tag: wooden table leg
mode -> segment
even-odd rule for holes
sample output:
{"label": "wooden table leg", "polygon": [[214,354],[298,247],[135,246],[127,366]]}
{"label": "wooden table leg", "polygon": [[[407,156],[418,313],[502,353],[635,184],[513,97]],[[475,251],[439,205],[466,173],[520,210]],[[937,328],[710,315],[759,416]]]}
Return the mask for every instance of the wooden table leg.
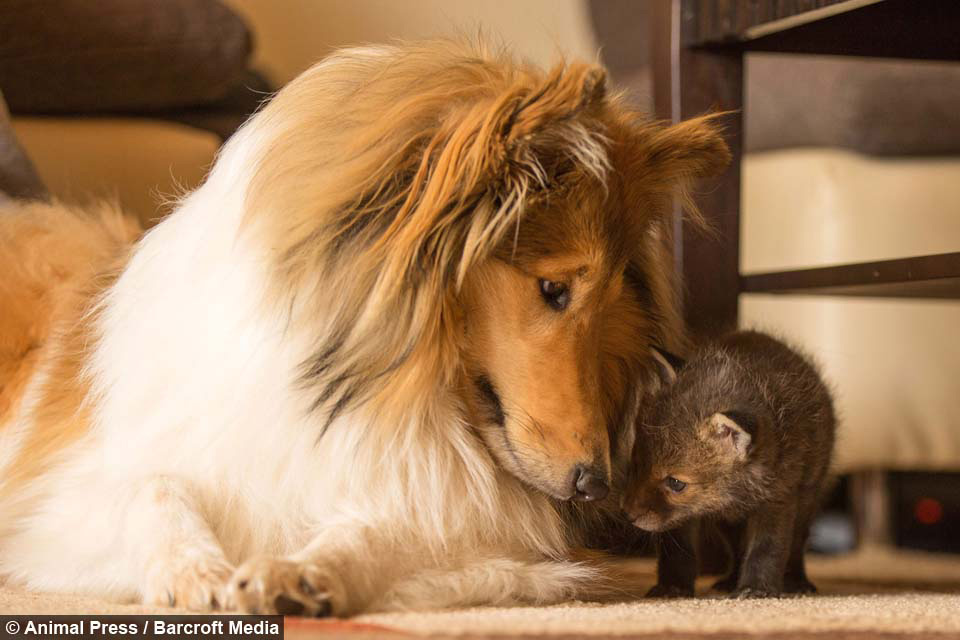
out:
{"label": "wooden table leg", "polygon": [[743,72],[743,53],[734,49],[687,48],[683,46],[684,21],[690,0],[659,1],[653,15],[656,32],[652,34],[655,94],[657,116],[676,122],[712,111],[735,111],[723,117],[723,125],[733,158],[731,165],[716,182],[702,184],[696,201],[713,229],[707,232],[681,219],[678,213],[674,242],[675,254],[685,291],[684,310],[689,329],[694,336],[709,336],[736,327],[739,289],[739,244],[740,166],[742,144]]}
{"label": "wooden table leg", "polygon": [[742,137],[742,54],[736,52],[717,54],[706,51],[683,49],[680,53],[680,120],[712,110],[738,110],[724,118],[726,136],[733,158],[730,166],[714,185],[706,184],[697,201],[706,218],[713,226],[712,230],[705,232],[689,222],[683,222],[680,237],[685,285],[684,312],[691,334],[714,334],[736,327],[740,284],[739,271],[740,204]]}

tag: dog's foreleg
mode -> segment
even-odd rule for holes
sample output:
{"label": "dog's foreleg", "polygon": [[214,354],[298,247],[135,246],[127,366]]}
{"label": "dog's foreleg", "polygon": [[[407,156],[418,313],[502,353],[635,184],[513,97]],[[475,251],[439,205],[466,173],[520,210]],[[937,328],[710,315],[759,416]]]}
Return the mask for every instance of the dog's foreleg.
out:
{"label": "dog's foreleg", "polygon": [[438,556],[416,539],[399,539],[387,524],[382,527],[340,525],[327,528],[302,551],[287,558],[256,557],[242,565],[230,581],[228,607],[245,612],[344,616],[369,611],[430,608],[464,605],[556,602],[577,596],[584,585],[598,582],[599,570],[582,563],[510,558],[492,555],[484,557],[469,549],[461,553],[451,552]]}
{"label": "dog's foreleg", "polygon": [[520,560],[502,557],[475,558],[456,567],[422,570],[398,581],[369,606],[370,611],[403,610],[484,605],[501,606],[520,604],[544,605],[575,599],[590,598],[598,594],[608,595],[615,590],[604,579],[599,567],[575,562],[544,560]]}
{"label": "dog's foreleg", "polygon": [[140,589],[143,602],[148,604],[174,606],[200,611],[218,608],[223,598],[222,591],[233,570],[213,532],[202,515],[186,484],[178,479],[166,476],[150,478],[137,487],[124,513],[124,552],[134,564],[139,565],[143,578]]}

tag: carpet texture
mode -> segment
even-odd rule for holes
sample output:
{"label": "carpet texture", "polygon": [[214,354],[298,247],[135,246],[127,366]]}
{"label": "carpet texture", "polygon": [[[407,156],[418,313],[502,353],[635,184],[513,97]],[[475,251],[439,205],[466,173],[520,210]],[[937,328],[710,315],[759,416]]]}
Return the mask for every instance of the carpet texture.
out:
{"label": "carpet texture", "polygon": [[[779,640],[820,639],[858,640],[879,637],[887,640],[960,638],[960,557],[878,549],[868,549],[846,557],[810,557],[810,575],[820,588],[820,595],[795,598],[737,601],[708,596],[672,601],[646,600],[610,603],[574,603],[545,607],[479,608],[445,611],[372,614],[345,621],[287,620],[286,638],[333,637],[367,638],[424,635],[435,637],[549,637],[606,636],[645,638],[661,637],[721,640],[745,635]],[[39,614],[94,613],[107,614],[176,613],[170,609],[115,604],[76,596],[37,594],[11,588],[0,590],[0,614]],[[638,580],[652,585],[654,568],[650,561],[632,561]],[[704,592],[710,581],[703,581]]]}

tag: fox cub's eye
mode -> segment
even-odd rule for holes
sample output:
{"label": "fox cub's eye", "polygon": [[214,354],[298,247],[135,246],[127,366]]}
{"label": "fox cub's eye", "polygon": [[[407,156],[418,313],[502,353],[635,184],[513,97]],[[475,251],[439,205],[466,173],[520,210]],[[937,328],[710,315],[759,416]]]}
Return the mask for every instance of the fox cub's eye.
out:
{"label": "fox cub's eye", "polygon": [[569,287],[564,283],[550,280],[540,279],[539,284],[541,294],[547,304],[553,309],[557,311],[562,311],[568,306],[570,298]]}
{"label": "fox cub's eye", "polygon": [[671,491],[675,493],[680,493],[686,488],[687,484],[683,482],[672,476],[667,476],[664,481],[667,488]]}

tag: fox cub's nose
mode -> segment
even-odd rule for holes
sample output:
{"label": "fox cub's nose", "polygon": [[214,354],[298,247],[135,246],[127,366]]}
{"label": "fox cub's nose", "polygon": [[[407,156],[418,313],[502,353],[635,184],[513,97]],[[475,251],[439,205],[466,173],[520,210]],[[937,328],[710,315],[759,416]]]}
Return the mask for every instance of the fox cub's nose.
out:
{"label": "fox cub's nose", "polygon": [[572,473],[574,486],[573,499],[580,501],[590,501],[601,500],[607,496],[609,492],[609,487],[606,478],[606,473],[600,470],[582,465],[576,465]]}

